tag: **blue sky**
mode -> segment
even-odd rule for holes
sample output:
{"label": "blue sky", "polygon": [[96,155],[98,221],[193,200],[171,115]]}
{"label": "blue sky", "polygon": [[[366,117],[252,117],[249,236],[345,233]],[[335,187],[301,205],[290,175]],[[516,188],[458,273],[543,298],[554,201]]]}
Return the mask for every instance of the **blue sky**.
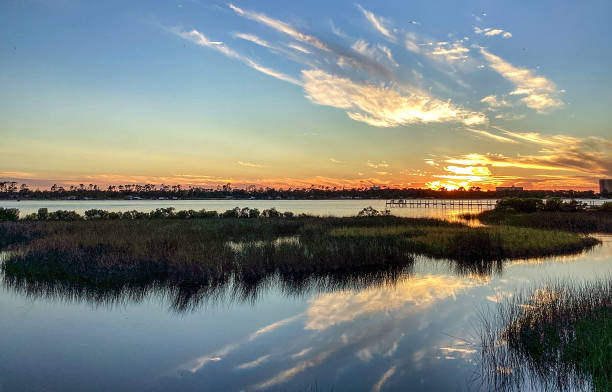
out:
{"label": "blue sky", "polygon": [[42,184],[52,182],[221,184],[229,181],[237,184],[366,186],[370,185],[447,187],[516,184],[537,188],[596,188],[596,178],[612,176],[609,103],[611,79],[610,2],[420,2],[276,2],[270,1],[225,3],[214,1],[115,2],[47,1],[5,1],[0,4],[0,127],[3,138],[0,177]]}

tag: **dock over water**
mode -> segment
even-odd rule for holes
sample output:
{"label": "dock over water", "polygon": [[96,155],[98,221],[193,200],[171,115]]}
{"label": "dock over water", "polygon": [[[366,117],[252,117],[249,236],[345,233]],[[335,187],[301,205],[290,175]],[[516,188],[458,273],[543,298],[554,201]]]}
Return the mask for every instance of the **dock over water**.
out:
{"label": "dock over water", "polygon": [[389,200],[386,200],[386,208],[449,208],[472,209],[494,208],[496,204],[496,200],[465,200],[419,199],[393,199]]}

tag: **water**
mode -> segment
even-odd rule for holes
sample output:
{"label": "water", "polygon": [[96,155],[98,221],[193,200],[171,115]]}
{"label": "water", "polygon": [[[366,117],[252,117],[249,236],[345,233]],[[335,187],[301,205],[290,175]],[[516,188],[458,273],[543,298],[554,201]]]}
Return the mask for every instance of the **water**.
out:
{"label": "water", "polygon": [[[159,208],[173,207],[177,210],[199,210],[204,209],[222,212],[237,207],[258,208],[261,212],[265,209],[274,208],[282,212],[289,211],[297,214],[306,213],[323,216],[355,216],[364,208],[370,206],[380,211],[385,211],[385,200],[375,199],[359,199],[355,200],[80,200],[76,201],[58,200],[40,200],[14,201],[0,200],[0,207],[11,208],[18,208],[22,216],[32,213],[37,212],[39,208],[46,208],[50,211],[61,210],[73,210],[82,213],[89,209],[101,209],[111,211],[125,211],[134,210],[146,212]],[[470,209],[466,207],[462,208],[439,207],[435,208],[415,207],[417,208],[392,208],[391,212],[395,215],[407,217],[425,217],[454,219],[462,213],[483,211],[483,208],[474,207]]]}
{"label": "water", "polygon": [[[0,200],[0,207],[9,208],[18,208],[22,216],[32,213],[37,212],[39,208],[46,208],[50,211],[61,210],[73,210],[82,213],[89,209],[101,209],[111,211],[125,211],[134,210],[146,212],[159,208],[173,207],[177,210],[199,210],[204,209],[222,212],[235,207],[245,207],[263,209],[275,208],[281,212],[290,211],[297,214],[302,213],[325,216],[353,216],[366,207],[371,206],[380,211],[385,211],[385,200],[377,199],[352,199],[350,200],[78,200],[74,201],[64,200],[28,200],[22,201]],[[391,212],[395,215],[407,217],[425,217],[453,219],[464,212],[478,212],[491,207],[464,206],[460,207],[439,207],[416,207],[392,208]],[[596,200],[578,199],[580,201],[596,205],[600,205],[609,200],[601,199]]]}
{"label": "water", "polygon": [[[229,286],[195,296],[172,288],[148,287],[120,292],[99,293],[75,290],[64,286],[14,286],[5,278],[0,283],[0,391],[137,391],[312,390],[424,390],[488,390],[480,371],[477,331],[481,314],[496,306],[496,301],[522,288],[555,279],[587,280],[612,274],[612,236],[600,235],[603,245],[579,255],[507,262],[489,274],[458,270],[455,263],[421,257],[397,279],[385,283],[375,278],[347,281],[344,287],[323,282],[309,282],[291,287],[272,281],[245,293]],[[208,208],[217,203],[224,209],[235,206],[275,207],[298,212],[310,202],[286,201],[170,202],[178,208]],[[373,200],[318,202],[316,213],[331,214],[334,205],[347,214],[368,205],[378,208]],[[110,202],[118,209],[122,203],[135,210],[133,202]],[[409,209],[395,211],[415,213]],[[138,205],[151,206],[150,201]]]}

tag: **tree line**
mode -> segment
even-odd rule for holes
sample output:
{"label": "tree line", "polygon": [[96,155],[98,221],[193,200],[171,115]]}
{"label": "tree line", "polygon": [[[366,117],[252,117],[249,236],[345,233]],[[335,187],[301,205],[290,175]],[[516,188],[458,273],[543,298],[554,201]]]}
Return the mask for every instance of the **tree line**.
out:
{"label": "tree line", "polygon": [[325,186],[313,186],[306,188],[277,188],[250,186],[242,188],[234,188],[230,183],[211,188],[175,185],[135,184],[113,185],[103,188],[95,184],[84,184],[65,186],[55,184],[47,189],[33,189],[26,184],[6,181],[0,183],[0,199],[36,200],[63,199],[71,200],[82,199],[97,199],[101,200],[124,199],[243,199],[260,199],[264,200],[275,199],[381,199],[426,198],[454,199],[483,198],[496,199],[511,196],[545,198],[549,197],[572,198],[595,198],[600,196],[593,191],[557,190],[491,191],[475,187],[467,189],[461,188],[457,190],[410,188],[395,188],[380,186],[353,188],[344,188]]}

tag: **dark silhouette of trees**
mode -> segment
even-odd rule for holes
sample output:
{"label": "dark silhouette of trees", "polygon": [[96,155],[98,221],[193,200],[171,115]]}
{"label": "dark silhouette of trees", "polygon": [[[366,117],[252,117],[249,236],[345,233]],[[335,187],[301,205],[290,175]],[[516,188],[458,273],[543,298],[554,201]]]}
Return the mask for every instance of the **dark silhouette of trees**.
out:
{"label": "dark silhouette of trees", "polygon": [[132,184],[112,185],[102,188],[94,184],[71,186],[67,189],[55,183],[48,189],[32,189],[25,184],[18,184],[14,182],[5,181],[0,183],[0,199],[65,199],[69,200],[82,199],[98,199],[102,200],[115,199],[245,199],[276,200],[342,199],[390,199],[413,198],[458,199],[499,199],[504,197],[563,198],[595,198],[599,196],[592,191],[557,190],[495,191],[487,191],[477,187],[450,191],[443,188],[438,190],[415,188],[392,188],[381,186],[354,188],[344,188],[312,185],[306,188],[295,188],[279,189],[250,185],[244,188],[236,188],[229,184],[213,187],[200,187],[176,185]]}

